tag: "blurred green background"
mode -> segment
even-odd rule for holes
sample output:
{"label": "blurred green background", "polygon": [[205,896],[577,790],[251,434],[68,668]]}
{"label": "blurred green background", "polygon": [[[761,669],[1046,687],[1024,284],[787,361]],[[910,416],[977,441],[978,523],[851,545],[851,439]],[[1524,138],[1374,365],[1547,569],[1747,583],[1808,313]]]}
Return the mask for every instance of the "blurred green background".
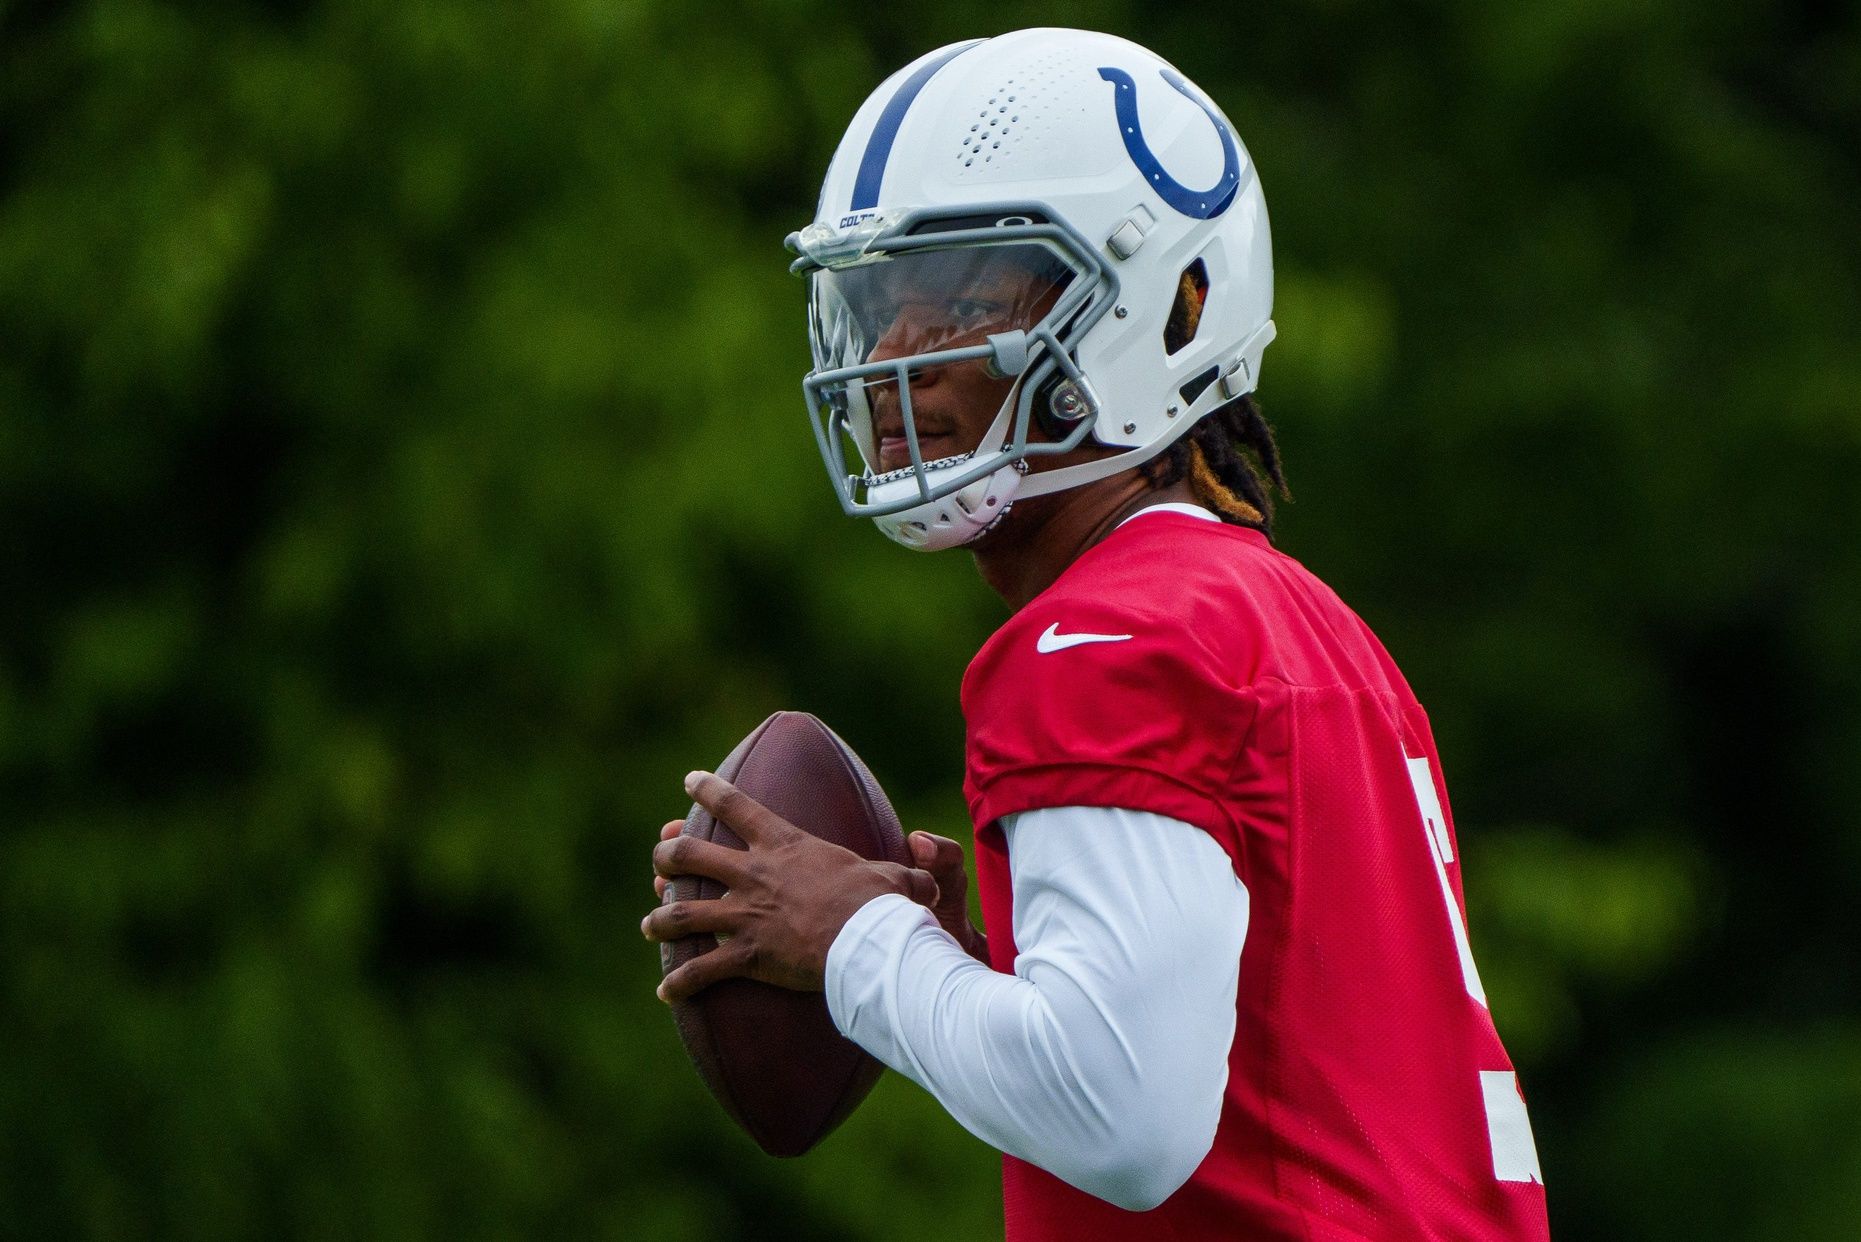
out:
{"label": "blurred green background", "polygon": [[684,809],[677,781],[781,706],[818,712],[864,753],[912,825],[964,837],[958,677],[1003,614],[964,556],[914,557],[837,514],[803,419],[804,312],[780,239],[809,218],[826,160],[857,104],[892,68],[951,39],[1056,21],[1128,34],[1172,59],[1224,104],[1259,162],[1276,230],[1280,329],[1262,385],[1299,499],[1282,513],[1280,544],[1335,585],[1385,639],[1433,715],[1464,847],[1472,927],[1499,1024],[1525,1076],[1559,1239],[1852,1239],[1861,1213],[1861,486],[1861,20],[1853,3],[1651,0],[873,5],[566,0],[544,3],[0,4],[0,1233],[48,1238],[499,1237],[931,1239],[1000,1236],[995,1157],[896,1076],[815,1155],[776,1163],[734,1133],[684,1062],[636,924],[652,900],[646,853],[660,823]]}

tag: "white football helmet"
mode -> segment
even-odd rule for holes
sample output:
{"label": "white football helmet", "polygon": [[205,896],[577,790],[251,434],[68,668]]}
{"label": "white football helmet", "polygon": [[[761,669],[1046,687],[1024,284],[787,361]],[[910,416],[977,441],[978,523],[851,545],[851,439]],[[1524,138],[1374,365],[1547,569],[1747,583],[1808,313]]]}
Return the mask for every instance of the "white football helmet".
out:
{"label": "white football helmet", "polygon": [[[940,48],[892,75],[861,107],[831,162],[813,223],[787,240],[810,284],[813,362],[803,386],[817,440],[845,512],[871,518],[894,540],[926,551],[968,544],[1000,520],[1014,501],[1103,478],[1151,459],[1215,407],[1256,387],[1262,351],[1273,336],[1271,249],[1265,205],[1252,162],[1228,120],[1209,99],[1154,53],[1114,36],[1066,29],[1032,29]],[[926,461],[920,453],[909,390],[931,368],[978,363],[1014,382],[981,444],[967,453]],[[915,334],[907,355],[873,356],[907,299],[919,305],[928,297],[949,298],[945,331]],[[883,399],[902,411],[910,465],[882,473],[871,397],[895,386]],[[1028,295],[982,320],[963,291],[1004,266],[1018,272]],[[1164,330],[1186,274],[1207,292],[1195,334],[1171,353]],[[1069,451],[1087,438],[1125,451],[1097,461],[1028,474],[1028,458]],[[864,468],[849,470],[848,443]],[[1049,439],[1029,440],[1036,422]]]}

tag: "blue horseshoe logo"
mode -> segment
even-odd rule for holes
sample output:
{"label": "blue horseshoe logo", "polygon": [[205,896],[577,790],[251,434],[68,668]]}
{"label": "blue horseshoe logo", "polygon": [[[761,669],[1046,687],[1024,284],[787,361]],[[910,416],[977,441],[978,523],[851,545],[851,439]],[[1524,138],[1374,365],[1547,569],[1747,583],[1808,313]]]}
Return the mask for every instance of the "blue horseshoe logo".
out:
{"label": "blue horseshoe logo", "polygon": [[1098,76],[1115,85],[1114,106],[1123,144],[1133,162],[1167,204],[1179,212],[1193,218],[1210,219],[1220,215],[1232,204],[1240,183],[1240,158],[1234,138],[1225,122],[1198,96],[1181,76],[1168,68],[1158,70],[1165,82],[1201,108],[1215,126],[1223,147],[1224,165],[1220,179],[1209,190],[1192,190],[1170,176],[1144,139],[1138,114],[1134,81],[1130,75],[1115,67],[1100,67]]}

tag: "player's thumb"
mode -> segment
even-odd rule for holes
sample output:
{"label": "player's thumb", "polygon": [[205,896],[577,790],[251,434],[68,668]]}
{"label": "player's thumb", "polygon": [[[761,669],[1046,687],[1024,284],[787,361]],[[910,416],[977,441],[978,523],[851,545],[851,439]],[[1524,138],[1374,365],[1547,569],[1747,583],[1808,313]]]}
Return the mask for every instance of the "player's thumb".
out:
{"label": "player's thumb", "polygon": [[907,840],[915,863],[931,873],[945,889],[961,885],[964,880],[964,858],[962,848],[956,841],[924,832],[913,832]]}

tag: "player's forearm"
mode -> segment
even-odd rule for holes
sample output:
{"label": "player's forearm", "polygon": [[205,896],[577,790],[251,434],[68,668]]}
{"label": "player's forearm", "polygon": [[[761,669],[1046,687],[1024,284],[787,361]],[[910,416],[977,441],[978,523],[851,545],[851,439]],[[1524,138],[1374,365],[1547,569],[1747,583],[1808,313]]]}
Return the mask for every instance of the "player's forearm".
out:
{"label": "player's forearm", "polygon": [[844,1034],[933,1094],[959,1123],[990,1145],[1037,1165],[1087,1192],[1135,1211],[1154,1206],[1186,1180],[1207,1150],[1216,1119],[1210,1114],[1205,1135],[1194,1117],[1220,1098],[1180,1099],[1182,1080],[1143,1072],[1121,1046],[1117,1032],[1076,987],[1059,978],[1040,984],[989,970],[963,952],[926,911],[908,902],[874,901],[847,926],[829,958],[829,1005]]}
{"label": "player's forearm", "polygon": [[843,1032],[930,1091],[973,1134],[1102,1198],[1134,1210],[1154,1205],[1187,1179],[1206,1152],[1217,1125],[1234,1022],[1236,966],[1247,919],[1246,898],[1218,846],[1198,829],[1164,817],[1099,808],[1031,812],[1009,830],[1016,887],[1017,976],[999,975],[968,959],[927,913],[905,901],[873,901],[846,926],[828,959],[828,1004]]}

